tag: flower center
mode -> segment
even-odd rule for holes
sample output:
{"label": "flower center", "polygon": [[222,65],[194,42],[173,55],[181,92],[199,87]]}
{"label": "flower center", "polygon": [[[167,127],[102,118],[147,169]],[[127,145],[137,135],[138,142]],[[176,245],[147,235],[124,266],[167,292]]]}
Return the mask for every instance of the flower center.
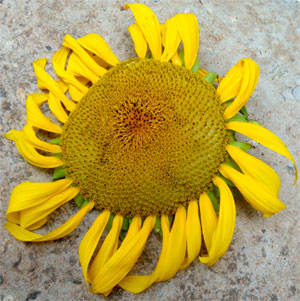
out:
{"label": "flower center", "polygon": [[150,215],[173,214],[180,205],[186,206],[190,200],[198,199],[201,192],[212,190],[212,179],[217,173],[220,165],[227,157],[225,147],[229,139],[225,127],[224,110],[214,87],[196,74],[184,68],[168,63],[163,63],[149,59],[135,59],[124,62],[109,70],[88,92],[70,115],[62,133],[62,158],[65,163],[67,177],[74,179],[74,184],[79,187],[84,198],[95,201],[97,209],[108,209],[114,214],[118,213],[128,217],[139,215],[144,217]]}

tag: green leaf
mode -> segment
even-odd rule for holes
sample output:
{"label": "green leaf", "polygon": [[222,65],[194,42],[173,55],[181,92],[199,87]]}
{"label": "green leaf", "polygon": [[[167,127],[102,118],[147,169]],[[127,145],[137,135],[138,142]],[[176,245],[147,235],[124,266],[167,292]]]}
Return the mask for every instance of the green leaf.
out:
{"label": "green leaf", "polygon": [[215,195],[213,191],[209,192],[208,193],[208,197],[209,197],[211,201],[215,211],[218,212],[219,210],[219,202]]}
{"label": "green leaf", "polygon": [[248,119],[248,113],[245,105],[243,108],[242,106],[242,108],[239,112],[244,115],[245,118]]}
{"label": "green leaf", "polygon": [[60,179],[65,178],[66,174],[66,169],[62,166],[60,166],[56,168],[55,169],[53,173],[53,176],[52,177],[54,181]]}
{"label": "green leaf", "polygon": [[231,118],[227,121],[229,122],[233,121],[244,122],[248,122],[248,121],[244,116],[236,114],[237,115],[235,115]]}
{"label": "green leaf", "polygon": [[191,70],[192,72],[197,73],[199,72],[200,63],[200,59],[198,58],[196,58],[195,62]]}
{"label": "green leaf", "polygon": [[114,217],[113,213],[112,215],[111,213],[108,221],[108,222],[106,226],[107,231],[109,232],[111,230]]}
{"label": "green leaf", "polygon": [[122,229],[123,231],[127,231],[129,227],[129,219],[125,217],[123,219]]}
{"label": "green leaf", "polygon": [[251,144],[240,141],[231,141],[231,143],[230,144],[235,146],[245,151],[247,151],[251,149],[252,147],[252,145]]}
{"label": "green leaf", "polygon": [[57,138],[52,139],[48,142],[51,144],[59,144],[61,142],[61,138],[59,137]]}
{"label": "green leaf", "polygon": [[178,54],[178,55],[180,58],[182,62],[182,66],[184,67],[185,66],[184,57],[184,50],[182,49]]}
{"label": "green leaf", "polygon": [[155,233],[159,233],[161,229],[161,218],[162,217],[158,216],[157,215],[154,227],[154,231]]}
{"label": "green leaf", "polygon": [[209,72],[203,77],[208,83],[213,84],[216,77],[218,77],[218,74],[215,72]]}
{"label": "green leaf", "polygon": [[89,200],[85,200],[80,193],[76,195],[74,199],[75,203],[77,206],[77,207],[81,208],[85,206],[88,202],[89,204]]}

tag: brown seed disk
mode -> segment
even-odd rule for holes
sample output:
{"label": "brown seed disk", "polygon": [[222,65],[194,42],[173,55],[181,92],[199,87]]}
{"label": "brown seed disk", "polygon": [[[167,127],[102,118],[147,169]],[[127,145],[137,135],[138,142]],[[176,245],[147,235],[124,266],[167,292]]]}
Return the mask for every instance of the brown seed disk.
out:
{"label": "brown seed disk", "polygon": [[168,63],[163,63],[150,59],[134,59],[122,63],[111,69],[94,85],[90,89],[70,115],[62,133],[62,158],[66,165],[67,178],[73,178],[75,186],[79,186],[84,198],[95,201],[97,209],[109,209],[112,213],[130,217],[137,215],[144,217],[151,215],[173,214],[180,205],[186,206],[190,200],[197,199],[201,193],[212,189],[212,179],[217,173],[220,165],[227,157],[225,147],[228,141],[223,114],[224,110],[214,87],[198,75],[184,68]]}

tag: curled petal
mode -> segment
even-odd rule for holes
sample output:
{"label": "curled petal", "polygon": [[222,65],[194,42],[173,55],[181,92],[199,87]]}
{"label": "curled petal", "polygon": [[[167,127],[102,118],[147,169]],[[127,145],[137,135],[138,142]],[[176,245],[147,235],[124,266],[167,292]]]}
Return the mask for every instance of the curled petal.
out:
{"label": "curled petal", "polygon": [[82,269],[83,274],[87,287],[89,288],[88,284],[88,280],[87,276],[88,272],[88,268],[90,261],[99,241],[107,223],[110,215],[110,213],[108,210],[104,210],[97,218],[94,222],[93,224],[83,238],[79,246],[79,258]]}
{"label": "curled petal", "polygon": [[[65,69],[70,51],[70,49],[63,47],[63,48],[56,52],[52,59],[52,64],[55,71],[58,76],[66,83],[75,87],[81,91],[84,94],[88,92],[88,87],[87,87],[79,82],[71,72],[66,71]],[[92,74],[92,79],[96,78],[96,82],[99,79],[93,72],[86,67],[84,67],[88,70],[87,74]],[[69,67],[70,62],[70,58],[68,64]],[[73,55],[75,55],[74,52]],[[82,65],[84,65],[83,62]]]}
{"label": "curled petal", "polygon": [[92,279],[96,276],[98,272],[117,250],[118,246],[119,237],[122,225],[123,219],[123,217],[117,214],[114,218],[113,222],[112,227],[105,239],[99,251],[95,257],[89,271],[90,278]]}
{"label": "curled petal", "polygon": [[139,26],[136,23],[131,25],[128,27],[128,30],[130,34],[134,44],[136,53],[140,58],[144,58],[146,56],[147,50],[147,42]]}
{"label": "curled petal", "polygon": [[28,162],[33,165],[43,168],[53,168],[64,165],[63,164],[63,163],[59,158],[50,156],[46,156],[42,155],[37,152],[33,143],[28,140],[22,131],[14,130],[14,129],[4,135],[8,140],[13,140],[16,144],[16,146],[21,156]]}
{"label": "curled petal", "polygon": [[80,223],[85,216],[94,206],[94,202],[90,202],[82,208],[72,217],[65,223],[49,233],[45,235],[43,235],[31,232],[13,223],[9,222],[5,224],[6,229],[17,239],[21,241],[25,241],[38,242],[54,240],[61,238],[67,235],[76,229],[76,228]]}
{"label": "curled petal", "polygon": [[107,72],[107,70],[96,63],[94,59],[88,54],[80,44],[79,42],[74,39],[74,38],[67,34],[63,43],[63,47],[64,46],[73,50],[73,52],[77,54],[80,59],[89,69],[93,71],[96,75],[101,76]]}
{"label": "curled petal", "polygon": [[132,4],[126,4],[124,8],[128,9],[130,8],[136,20],[136,22],[143,34],[147,42],[152,53],[154,59],[160,60],[161,56],[161,37],[160,26],[157,18],[150,8],[142,4],[136,3]]}
{"label": "curled petal", "polygon": [[162,31],[163,35],[163,40],[164,50],[160,61],[167,62],[177,53],[177,50],[181,41],[178,32],[177,26],[176,17],[170,18],[172,19],[167,20],[165,25]]}
{"label": "curled petal", "polygon": [[40,59],[33,62],[33,65],[36,76],[38,80],[38,85],[40,89],[46,89],[53,93],[56,97],[61,100],[68,111],[71,111],[75,109],[75,105],[71,100],[67,98],[59,84],[44,70],[44,63],[42,66],[40,61],[45,59]]}
{"label": "curled petal", "polygon": [[10,222],[19,224],[20,220],[19,213],[23,210],[34,207],[43,203],[59,194],[65,190],[71,185],[73,181],[69,179],[64,179],[53,182],[47,183],[36,183],[28,182],[22,183],[16,186],[13,190],[11,194],[9,202],[9,206],[6,213],[6,217]]}
{"label": "curled petal", "polygon": [[28,95],[26,102],[27,123],[37,128],[45,130],[49,132],[51,132],[61,134],[62,130],[60,126],[50,121],[42,112],[32,96],[33,95]]}
{"label": "curled petal", "polygon": [[252,177],[256,180],[266,185],[269,189],[271,193],[278,197],[278,195],[280,188],[280,179],[276,172],[269,166],[267,164],[245,152],[239,148],[235,146],[231,145],[226,146],[227,151],[235,162],[239,165],[244,174],[246,174]]}
{"label": "curled petal", "polygon": [[191,69],[193,66],[197,57],[198,48],[199,44],[199,31],[197,19],[194,14],[187,13],[185,14],[179,14],[174,17],[175,21],[176,21],[178,33],[183,43],[184,51],[184,57],[185,65],[187,69]]}
{"label": "curled petal", "polygon": [[73,199],[79,192],[79,187],[71,187],[60,193],[56,195],[50,199],[45,202],[30,208],[20,211],[20,226],[23,228],[27,228],[45,218],[58,208],[67,202]]}
{"label": "curled petal", "polygon": [[[85,78],[90,81],[94,84],[95,83],[99,80],[99,76],[98,76],[93,72],[84,64],[76,53],[72,53],[69,58],[67,70],[68,72],[77,76]],[[85,93],[87,93],[81,89],[79,85],[73,84],[74,87]],[[79,84],[83,86],[88,90],[88,88],[77,80]]]}
{"label": "curled petal", "polygon": [[268,217],[286,208],[286,206],[272,193],[270,191],[264,184],[257,181],[253,178],[247,175],[242,174],[233,168],[224,164],[222,164],[219,169],[223,176],[232,181],[252,207],[262,212],[265,217]]}
{"label": "curled petal", "polygon": [[252,139],[287,158],[293,162],[295,169],[295,185],[298,177],[297,167],[294,159],[287,148],[281,140],[277,136],[267,129],[259,125],[251,123],[239,122],[230,122],[226,124],[227,129],[232,130],[249,137],[251,139]]}
{"label": "curled petal", "polygon": [[148,237],[152,230],[155,222],[155,217],[150,215],[145,221],[141,229],[131,240],[126,242],[126,244],[122,243],[120,247],[98,272],[94,279],[92,279],[92,292],[101,293],[105,294],[108,292],[123,279],[132,268],[140,256],[148,238]]}
{"label": "curled petal", "polygon": [[59,99],[54,95],[50,92],[49,95],[48,104],[49,108],[53,114],[60,122],[65,123],[67,122],[68,116],[61,103]]}
{"label": "curled petal", "polygon": [[32,146],[36,148],[47,152],[54,153],[61,153],[61,147],[58,145],[48,143],[37,138],[36,134],[32,127],[32,126],[27,124],[27,125],[24,126],[23,131],[24,136],[30,143],[31,141]]}
{"label": "curled petal", "polygon": [[201,221],[203,236],[206,247],[209,253],[210,248],[211,249],[213,237],[218,225],[218,218],[215,211],[211,201],[208,196],[207,193],[202,193],[200,196],[199,204],[200,210]]}
{"label": "curled petal", "polygon": [[186,228],[187,250],[187,257],[182,266],[181,265],[181,269],[186,268],[199,254],[201,247],[201,242],[202,238],[201,234],[201,230],[199,214],[199,209],[197,201],[191,201],[189,204],[187,213]]}
{"label": "curled petal", "polygon": [[153,275],[130,276],[125,277],[119,284],[122,288],[134,293],[139,293],[146,289],[155,282],[166,281],[174,276],[183,264],[186,251],[186,213],[184,207],[179,207],[176,213],[174,223],[170,233],[168,217],[164,214],[161,218],[161,223],[163,234],[163,241],[162,250],[158,262],[152,274]]}
{"label": "curled petal", "polygon": [[239,112],[239,111],[246,103],[252,94],[256,87],[258,81],[259,73],[259,67],[252,59],[248,58],[244,58],[237,63],[226,75],[217,88],[217,92],[220,96],[222,102],[224,102],[234,97],[235,97],[234,101],[228,106],[224,113],[225,119],[229,119]]}
{"label": "curled petal", "polygon": [[208,249],[208,256],[200,256],[200,261],[206,265],[211,266],[217,262],[217,260],[225,254],[229,246],[233,236],[235,224],[236,211],[235,206],[234,200],[231,192],[229,188],[225,182],[219,177],[215,177],[213,180],[214,184],[219,188],[220,192],[220,201],[219,218],[212,237],[210,246]]}
{"label": "curled petal", "polygon": [[77,41],[82,47],[95,54],[102,59],[108,63],[113,66],[117,65],[119,62],[118,58],[116,56],[111,49],[104,39],[99,35],[95,33],[90,33],[78,39],[77,40]]}

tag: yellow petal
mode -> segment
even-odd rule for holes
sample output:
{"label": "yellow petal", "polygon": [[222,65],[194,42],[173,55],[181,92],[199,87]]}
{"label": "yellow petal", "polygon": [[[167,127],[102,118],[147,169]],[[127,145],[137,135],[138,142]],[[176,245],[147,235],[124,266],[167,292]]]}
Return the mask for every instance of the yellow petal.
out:
{"label": "yellow petal", "polygon": [[29,225],[26,229],[29,231],[37,230],[38,229],[42,227],[47,221],[47,217],[45,218],[44,218],[35,223],[30,226]]}
{"label": "yellow petal", "polygon": [[229,119],[239,112],[239,111],[246,103],[252,94],[256,87],[258,81],[259,73],[259,67],[253,60],[248,58],[245,58],[238,62],[237,66],[234,66],[231,71],[227,74],[218,87],[217,92],[220,96],[222,102],[226,101],[234,97],[236,97],[232,103],[228,106],[224,113],[225,119]]}
{"label": "yellow petal", "polygon": [[163,233],[163,241],[162,250],[158,262],[152,274],[153,275],[130,276],[125,277],[119,284],[122,288],[134,293],[139,293],[146,289],[155,282],[164,281],[173,277],[183,264],[186,250],[186,213],[184,207],[179,207],[177,210],[171,232],[169,232],[169,223],[168,218],[165,214],[161,218],[161,225]]}
{"label": "yellow petal", "polygon": [[16,146],[21,156],[28,162],[33,165],[43,168],[53,168],[64,165],[63,164],[63,163],[59,158],[50,156],[45,156],[38,153],[35,149],[33,144],[24,137],[24,133],[22,131],[14,130],[14,129],[10,131],[11,132],[5,134],[5,137],[10,140],[13,140],[16,144]]}
{"label": "yellow petal", "polygon": [[258,210],[263,212],[265,217],[268,217],[286,208],[286,206],[272,193],[270,193],[268,188],[264,184],[257,181],[253,178],[247,175],[245,175],[226,165],[222,164],[219,169],[223,176],[232,181],[252,207]]}
{"label": "yellow petal", "polygon": [[9,206],[6,213],[6,217],[10,222],[15,223],[20,223],[19,216],[19,212],[26,209],[36,206],[46,201],[59,194],[65,190],[74,182],[70,179],[63,179],[54,182],[46,183],[36,183],[28,182],[22,183],[16,186],[13,190],[11,194],[9,202]]}
{"label": "yellow petal", "polygon": [[84,48],[95,54],[102,59],[108,63],[113,66],[117,65],[120,61],[118,59],[104,39],[99,35],[95,33],[90,33],[78,39],[77,40],[78,43]]}
{"label": "yellow petal", "polygon": [[[243,67],[242,60],[230,69],[219,85],[217,89],[217,93],[220,95],[220,99],[222,103],[227,101],[237,96],[237,95],[240,90],[243,78],[243,72],[244,68]],[[202,70],[202,74],[206,75],[206,70]]]}
{"label": "yellow petal", "polygon": [[212,238],[211,246],[208,252],[208,256],[200,257],[200,261],[206,265],[211,266],[217,262],[217,260],[225,254],[229,246],[233,236],[235,224],[236,211],[235,206],[234,200],[231,192],[229,188],[225,182],[219,177],[215,177],[213,180],[214,184],[219,188],[220,192],[220,202],[219,217],[217,226]]}
{"label": "yellow petal", "polygon": [[89,276],[89,278],[94,278],[97,274],[97,273],[111,257],[116,251],[118,246],[119,237],[121,228],[122,227],[123,217],[119,215],[115,215],[113,222],[112,227],[105,239],[99,251],[93,261],[90,268],[89,275],[92,275],[91,277]]}
{"label": "yellow petal", "polygon": [[69,92],[72,99],[73,100],[77,102],[79,102],[85,94],[74,86],[72,85],[70,85],[69,88]]}
{"label": "yellow petal", "polygon": [[[55,71],[58,76],[66,83],[74,86],[82,92],[83,94],[87,93],[89,89],[84,85],[83,85],[75,78],[74,74],[71,73],[66,71],[65,69],[70,50],[70,49],[63,47],[65,48],[63,48],[56,52],[52,59],[52,64]],[[90,70],[86,67],[87,70],[89,70],[88,73],[98,80],[98,77]],[[70,62],[70,58],[68,64],[69,67]]]}
{"label": "yellow petal", "polygon": [[168,20],[167,19],[164,29],[163,41],[164,49],[161,59],[161,61],[166,62],[168,62],[177,52],[177,50],[181,41],[178,33],[177,26],[176,17],[174,17]]}
{"label": "yellow petal", "polygon": [[193,66],[197,57],[198,48],[199,44],[199,31],[197,19],[195,15],[190,13],[184,14],[179,14],[174,17],[175,21],[176,21],[178,33],[183,43],[184,51],[184,55],[185,67],[190,70]]}
{"label": "yellow petal", "polygon": [[[97,82],[99,80],[99,76],[98,76],[86,66],[86,65],[80,58],[76,53],[72,53],[69,58],[67,70],[68,72],[77,76],[83,77],[87,79],[93,83],[93,84]],[[72,85],[81,91],[85,93],[86,93],[78,84],[74,83],[72,83]],[[85,89],[88,89],[84,84]],[[77,82],[80,84],[79,80]]]}
{"label": "yellow petal", "polygon": [[57,98],[61,100],[68,111],[70,111],[74,110],[76,105],[70,100],[68,99],[59,85],[41,66],[39,62],[41,60],[36,60],[38,61],[33,62],[33,65],[36,76],[38,80],[39,86],[39,88],[44,89],[46,89],[53,93]]}
{"label": "yellow petal", "polygon": [[27,124],[27,125],[24,126],[23,131],[24,137],[31,143],[34,148],[42,150],[47,152],[54,153],[61,153],[61,147],[58,145],[48,143],[37,138],[36,134],[32,127],[32,126]]}
{"label": "yellow petal", "polygon": [[48,100],[48,94],[42,93],[34,93],[29,95],[32,97],[34,101],[37,105],[39,107]]}
{"label": "yellow petal", "polygon": [[[208,71],[202,68],[199,68],[199,73],[198,71],[199,75],[201,75],[203,78],[208,72]],[[219,83],[223,80],[223,79],[224,78],[219,76],[215,78],[214,82]],[[233,96],[230,98],[228,99],[231,99],[233,97],[235,97]]]}
{"label": "yellow petal", "polygon": [[138,3],[132,4],[126,4],[124,8],[128,9],[130,8],[136,20],[137,25],[139,26],[148,44],[152,54],[153,58],[160,61],[161,55],[161,38],[160,25],[157,18],[150,8],[142,4]]}
{"label": "yellow petal", "polygon": [[108,221],[110,214],[109,210],[104,210],[97,218],[94,222],[93,224],[83,238],[79,246],[79,258],[82,269],[83,275],[87,286],[89,289],[87,275],[89,263],[100,239]]}
{"label": "yellow petal", "polygon": [[64,46],[73,50],[78,56],[83,63],[92,71],[96,74],[96,75],[101,76],[107,72],[107,70],[96,63],[95,61],[82,47],[74,38],[67,34],[63,43],[63,47]]}
{"label": "yellow petal", "polygon": [[79,192],[79,187],[71,187],[60,193],[54,196],[50,199],[42,203],[30,208],[20,211],[20,226],[23,228],[27,228],[45,218],[58,208],[67,202],[73,199]]}
{"label": "yellow petal", "polygon": [[109,291],[124,278],[131,269],[138,259],[143,250],[148,237],[152,230],[155,222],[155,216],[151,216],[146,218],[142,228],[126,245],[122,244],[116,252],[105,264],[102,268],[97,274],[92,283],[92,292],[99,293],[104,293]]}
{"label": "yellow petal", "polygon": [[61,103],[59,99],[54,95],[50,92],[49,95],[48,104],[49,108],[54,116],[61,122],[64,123],[66,123],[68,116]]}
{"label": "yellow petal", "polygon": [[144,58],[146,56],[147,50],[147,42],[139,26],[135,23],[136,24],[133,24],[128,27],[128,30],[130,34],[134,44],[136,53],[140,58]]}
{"label": "yellow petal", "polygon": [[94,202],[90,202],[82,208],[72,217],[66,222],[62,225],[49,233],[45,235],[42,235],[31,232],[15,224],[8,222],[5,225],[6,228],[17,240],[24,241],[40,242],[44,241],[55,240],[63,237],[75,230],[85,216],[94,206]]}
{"label": "yellow petal", "polygon": [[199,204],[200,210],[201,221],[203,236],[206,248],[207,248],[208,252],[210,251],[212,244],[213,236],[216,230],[218,222],[218,218],[214,209],[212,203],[207,194],[208,193],[202,193],[200,196]]}
{"label": "yellow petal", "polygon": [[227,129],[235,131],[241,134],[245,135],[261,144],[278,153],[284,156],[293,162],[295,169],[295,185],[298,177],[297,167],[294,159],[287,148],[281,140],[277,136],[267,129],[259,125],[251,123],[237,122],[230,122],[226,124]]}
{"label": "yellow petal", "polygon": [[191,201],[189,204],[188,208],[186,226],[187,249],[187,257],[181,268],[182,269],[186,268],[199,254],[201,247],[201,242],[202,238],[201,233],[201,229],[199,215],[199,209],[197,201]]}
{"label": "yellow petal", "polygon": [[45,116],[42,112],[32,96],[33,95],[28,95],[26,102],[27,122],[29,124],[37,128],[45,130],[49,132],[51,132],[61,134],[62,130],[60,126],[52,122],[47,118]]}
{"label": "yellow petal", "polygon": [[250,176],[256,180],[264,184],[269,188],[270,192],[274,194],[277,198],[280,188],[280,178],[272,168],[265,163],[235,146],[231,145],[226,146],[227,151],[232,158],[239,166],[243,172],[245,174]]}

